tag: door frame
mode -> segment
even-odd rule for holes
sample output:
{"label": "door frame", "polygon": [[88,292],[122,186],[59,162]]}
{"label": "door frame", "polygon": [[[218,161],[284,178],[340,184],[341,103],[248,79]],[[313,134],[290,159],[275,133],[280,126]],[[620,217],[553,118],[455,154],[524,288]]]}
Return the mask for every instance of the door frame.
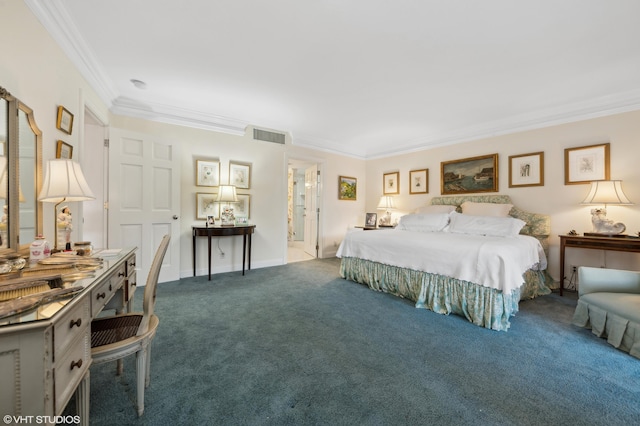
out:
{"label": "door frame", "polygon": [[[318,241],[318,254],[317,258],[323,258],[324,244],[323,232],[324,226],[324,188],[323,186],[325,165],[324,160],[317,157],[285,153],[284,170],[284,190],[287,195],[284,199],[285,204],[284,211],[288,212],[288,170],[292,161],[316,165],[320,175],[320,179],[318,183],[318,195],[317,206],[320,210],[318,217],[317,229]],[[284,249],[283,264],[287,264],[288,236],[288,214],[285,214],[283,219],[285,231],[282,236],[282,242]]]}

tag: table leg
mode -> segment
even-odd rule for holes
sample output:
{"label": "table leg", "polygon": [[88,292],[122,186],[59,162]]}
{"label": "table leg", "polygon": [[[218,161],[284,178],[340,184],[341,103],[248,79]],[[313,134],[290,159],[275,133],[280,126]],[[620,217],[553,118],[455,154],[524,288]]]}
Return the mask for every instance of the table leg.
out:
{"label": "table leg", "polygon": [[563,294],[565,275],[565,243],[563,239],[561,239],[560,252],[560,284],[559,293],[561,297]]}
{"label": "table leg", "polygon": [[212,264],[211,257],[211,233],[208,233],[208,279],[210,282],[211,278],[211,262]]}
{"label": "table leg", "polygon": [[245,273],[245,264],[246,252],[247,234],[243,234],[243,248],[242,267],[242,274],[244,277]]}
{"label": "table leg", "polygon": [[196,232],[194,229],[192,232],[192,246],[193,266],[193,275],[195,278],[196,274]]}
{"label": "table leg", "polygon": [[251,244],[252,238],[251,232],[249,235],[248,233],[248,270],[251,270],[251,254],[252,248]]}

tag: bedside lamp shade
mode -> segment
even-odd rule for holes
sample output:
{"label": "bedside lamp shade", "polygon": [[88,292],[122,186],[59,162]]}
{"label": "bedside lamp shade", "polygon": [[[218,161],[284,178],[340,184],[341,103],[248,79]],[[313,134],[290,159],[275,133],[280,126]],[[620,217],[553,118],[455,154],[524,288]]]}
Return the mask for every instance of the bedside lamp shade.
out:
{"label": "bedside lamp shade", "polygon": [[601,204],[605,206],[610,205],[632,205],[632,203],[623,192],[620,180],[611,180],[607,181],[592,181],[590,191],[586,198],[583,200],[581,204]]}
{"label": "bedside lamp shade", "polygon": [[389,226],[391,225],[391,215],[390,211],[395,209],[395,204],[392,196],[381,196],[377,209],[386,211],[385,216],[381,218],[380,225],[384,225]]}

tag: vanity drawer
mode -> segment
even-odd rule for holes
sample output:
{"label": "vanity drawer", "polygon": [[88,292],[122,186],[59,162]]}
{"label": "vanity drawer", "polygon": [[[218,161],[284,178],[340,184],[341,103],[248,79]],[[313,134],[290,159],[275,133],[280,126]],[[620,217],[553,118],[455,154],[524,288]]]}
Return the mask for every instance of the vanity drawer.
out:
{"label": "vanity drawer", "polygon": [[91,295],[91,309],[92,317],[96,317],[100,311],[104,308],[107,303],[111,299],[118,289],[122,287],[125,277],[125,266],[123,263],[112,276],[92,290]]}
{"label": "vanity drawer", "polygon": [[75,339],[87,330],[89,330],[92,316],[90,314],[90,301],[85,297],[70,311],[66,313],[60,318],[55,320],[53,328],[53,336],[54,346],[53,360],[55,361],[56,357],[64,353],[74,339]]}
{"label": "vanity drawer", "polygon": [[55,412],[60,414],[67,404],[71,396],[86,373],[91,363],[91,350],[90,346],[91,336],[90,327],[85,327],[82,335],[78,336],[78,340],[73,342],[69,349],[61,358],[57,360],[54,366],[54,378]]}

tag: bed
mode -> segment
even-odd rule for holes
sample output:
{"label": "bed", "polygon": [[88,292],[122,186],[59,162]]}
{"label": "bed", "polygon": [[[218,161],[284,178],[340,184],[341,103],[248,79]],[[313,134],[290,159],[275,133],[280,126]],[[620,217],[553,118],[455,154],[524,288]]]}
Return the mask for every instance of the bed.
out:
{"label": "bed", "polygon": [[[341,259],[340,274],[344,279],[368,285],[369,288],[412,300],[417,308],[425,308],[441,314],[455,314],[463,316],[477,326],[504,331],[508,330],[511,317],[517,313],[520,301],[551,293],[552,280],[546,271],[550,220],[548,215],[525,212],[513,206],[510,197],[503,195],[434,197],[430,206],[415,214],[403,216],[395,229],[372,231],[349,231],[340,246],[336,255]],[[484,230],[480,233],[476,232],[478,225]],[[466,212],[461,213],[464,204]]]}

